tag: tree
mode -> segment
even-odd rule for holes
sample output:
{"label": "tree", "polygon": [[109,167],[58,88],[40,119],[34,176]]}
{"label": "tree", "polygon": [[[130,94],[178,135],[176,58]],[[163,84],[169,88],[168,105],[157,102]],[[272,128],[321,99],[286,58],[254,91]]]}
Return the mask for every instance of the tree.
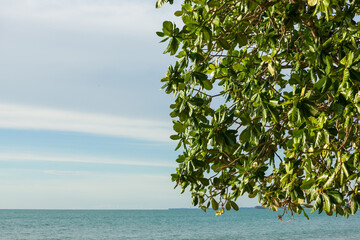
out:
{"label": "tree", "polygon": [[[165,21],[161,32],[156,33],[168,43],[165,53],[177,56],[176,64],[170,65],[163,80],[165,92],[175,96],[171,114],[176,135],[171,136],[183,150],[176,161],[180,164],[171,178],[182,190],[189,189],[192,194],[193,204],[205,210],[211,206],[219,214],[232,208],[237,210],[236,199],[245,194],[252,198],[257,196],[263,206],[276,210],[281,207],[292,213],[302,213],[308,217],[303,207],[309,207],[315,212],[348,216],[356,213],[360,202],[360,90],[360,29],[359,24],[360,0],[184,0],[180,10],[174,14],[182,19],[182,26],[178,27],[170,21]],[[164,3],[174,1],[158,0],[157,7],[161,7]]]}

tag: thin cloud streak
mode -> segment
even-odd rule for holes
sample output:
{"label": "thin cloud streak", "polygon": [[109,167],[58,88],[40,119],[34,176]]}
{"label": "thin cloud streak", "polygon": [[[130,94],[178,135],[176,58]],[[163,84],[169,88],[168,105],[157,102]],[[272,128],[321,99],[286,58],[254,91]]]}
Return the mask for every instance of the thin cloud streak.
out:
{"label": "thin cloud streak", "polygon": [[127,118],[115,116],[90,113],[83,113],[79,112],[35,107],[9,104],[0,104],[0,128],[7,129],[22,129],[41,130],[64,131],[104,135],[136,139],[159,142],[170,142],[169,137],[171,134],[171,128],[169,124],[165,122],[137,119]]}
{"label": "thin cloud streak", "polygon": [[176,165],[170,163],[166,163],[149,161],[139,161],[135,159],[133,160],[126,160],[114,158],[93,157],[75,156],[56,156],[40,154],[32,153],[27,154],[26,152],[21,154],[17,153],[0,153],[0,161],[29,161],[52,162],[58,162],[81,163],[94,164],[117,165],[137,166],[154,167],[175,167]]}
{"label": "thin cloud streak", "polygon": [[63,176],[61,175],[70,176],[78,176],[89,175],[92,173],[85,171],[67,171],[51,170],[44,170],[43,173],[51,175],[59,175]]}

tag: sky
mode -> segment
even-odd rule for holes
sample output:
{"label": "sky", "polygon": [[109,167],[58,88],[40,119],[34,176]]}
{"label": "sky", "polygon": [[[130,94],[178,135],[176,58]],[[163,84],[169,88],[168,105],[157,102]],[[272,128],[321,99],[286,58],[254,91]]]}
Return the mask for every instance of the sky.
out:
{"label": "sky", "polygon": [[[0,201],[0,208],[5,209],[162,209],[182,207],[191,207],[190,193],[180,194],[180,189],[175,189],[169,175],[175,171],[177,154],[174,150],[176,143],[168,138],[173,133],[169,107],[173,99],[162,91],[160,79],[164,76],[168,65],[175,59],[163,54],[165,47],[155,33],[162,29],[162,22],[166,20],[176,20],[172,13],[177,10],[178,6],[165,5],[162,9],[155,9],[155,0],[0,0]],[[244,198],[239,201],[240,206],[255,206],[257,201]]]}

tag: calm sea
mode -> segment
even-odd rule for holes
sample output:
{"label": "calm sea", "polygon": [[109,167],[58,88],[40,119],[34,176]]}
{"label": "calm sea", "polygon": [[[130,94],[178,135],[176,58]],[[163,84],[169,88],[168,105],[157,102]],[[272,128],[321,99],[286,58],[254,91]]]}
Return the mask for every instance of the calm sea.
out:
{"label": "calm sea", "polygon": [[128,239],[244,239],[353,239],[360,239],[360,215],[352,216],[348,219],[341,217],[329,217],[325,215],[312,214],[309,221],[301,216],[296,216],[294,220],[285,219],[281,223],[277,218],[277,214],[266,210],[250,209],[241,209],[237,212],[228,212],[224,215],[216,217],[212,211],[205,213],[200,210],[0,210],[0,240],[30,240],[50,239],[54,240],[77,239],[95,240]]}

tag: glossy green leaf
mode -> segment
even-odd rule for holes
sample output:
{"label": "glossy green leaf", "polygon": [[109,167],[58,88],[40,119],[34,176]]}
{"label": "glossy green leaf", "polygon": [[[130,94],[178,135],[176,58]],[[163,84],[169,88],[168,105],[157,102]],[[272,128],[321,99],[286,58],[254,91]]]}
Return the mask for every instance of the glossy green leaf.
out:
{"label": "glossy green leaf", "polygon": [[326,193],[329,195],[331,202],[335,203],[336,204],[342,204],[343,202],[343,198],[340,192],[336,190],[331,190]]}
{"label": "glossy green leaf", "polygon": [[173,23],[169,21],[165,21],[163,24],[163,29],[162,29],[164,34],[168,36],[171,36],[173,29]]}
{"label": "glossy green leaf", "polygon": [[329,196],[325,193],[322,194],[322,195],[324,199],[324,203],[323,208],[325,212],[329,213],[331,209],[331,202]]}
{"label": "glossy green leaf", "polygon": [[312,187],[316,181],[313,179],[309,179],[308,181],[304,181],[300,187],[303,189],[308,189]]}
{"label": "glossy green leaf", "polygon": [[209,80],[205,80],[202,82],[205,89],[207,90],[211,90],[213,88],[212,84]]}
{"label": "glossy green leaf", "polygon": [[351,214],[353,215],[357,212],[358,208],[358,200],[357,202],[356,198],[353,197],[351,201]]}
{"label": "glossy green leaf", "polygon": [[218,206],[219,207],[217,202],[213,197],[211,200],[211,205],[213,210],[218,210]]}
{"label": "glossy green leaf", "polygon": [[225,206],[227,211],[231,210],[231,203],[229,202],[227,202]]}
{"label": "glossy green leaf", "polygon": [[230,202],[232,207],[235,211],[238,211],[239,209],[238,205],[234,202],[232,201]]}
{"label": "glossy green leaf", "polygon": [[310,6],[315,6],[318,2],[320,0],[308,0],[309,7]]}

